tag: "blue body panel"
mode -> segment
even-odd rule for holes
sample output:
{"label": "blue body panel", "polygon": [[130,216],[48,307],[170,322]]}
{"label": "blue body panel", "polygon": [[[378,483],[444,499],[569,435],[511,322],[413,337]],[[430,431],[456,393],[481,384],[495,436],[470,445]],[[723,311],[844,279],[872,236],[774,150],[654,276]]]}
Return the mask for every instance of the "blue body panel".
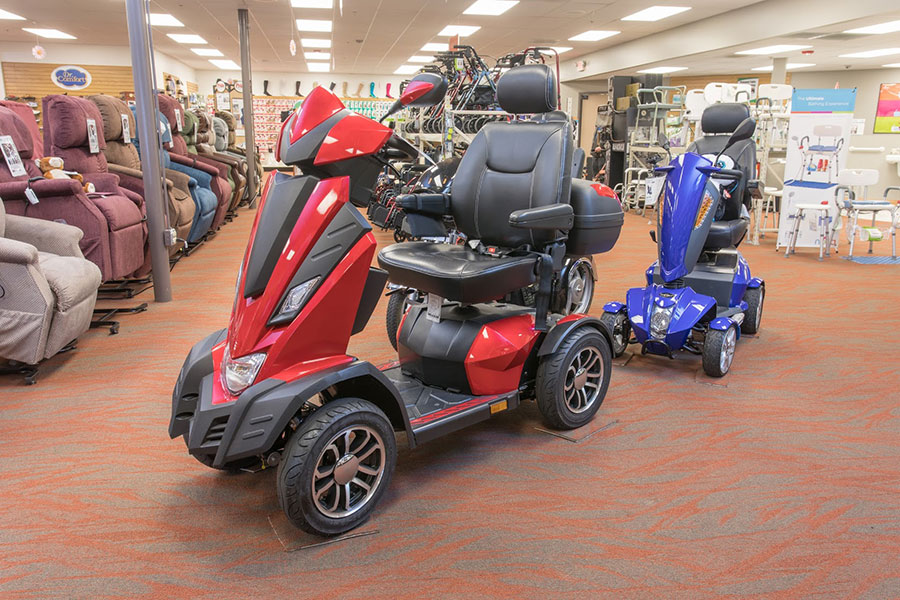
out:
{"label": "blue body panel", "polygon": [[[642,344],[650,339],[650,320],[654,305],[663,306],[673,305],[674,309],[666,336],[662,339],[669,348],[676,350],[684,346],[692,329],[710,309],[715,310],[716,302],[712,297],[696,293],[690,288],[669,289],[659,285],[651,285],[643,288],[632,288],[627,292],[626,301],[629,319],[637,341]],[[648,346],[648,351],[654,351],[654,346]],[[665,298],[662,293],[672,295]]]}
{"label": "blue body panel", "polygon": [[[708,176],[696,168],[700,166],[712,166],[711,161],[697,154],[685,153],[670,163],[671,170],[667,174],[660,212],[662,216],[658,228],[658,244],[660,275],[664,282],[671,282],[686,275],[693,266],[687,256],[691,238],[695,231],[694,226],[701,203],[707,190]],[[706,232],[698,231],[705,238]]]}

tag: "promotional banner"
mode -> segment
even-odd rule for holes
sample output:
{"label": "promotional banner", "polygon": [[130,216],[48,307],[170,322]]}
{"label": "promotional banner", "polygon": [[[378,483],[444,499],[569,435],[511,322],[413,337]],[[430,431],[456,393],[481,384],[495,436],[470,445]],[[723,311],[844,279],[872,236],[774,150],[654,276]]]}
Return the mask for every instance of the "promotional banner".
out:
{"label": "promotional banner", "polygon": [[[795,205],[800,204],[828,204],[832,218],[838,215],[833,199],[840,169],[846,167],[856,96],[856,88],[850,89],[798,89],[793,92],[788,134],[788,145],[784,176],[784,183],[778,239],[778,246],[786,246],[795,221]],[[798,232],[796,247],[817,247],[820,242],[818,220],[822,213],[806,212]]]}

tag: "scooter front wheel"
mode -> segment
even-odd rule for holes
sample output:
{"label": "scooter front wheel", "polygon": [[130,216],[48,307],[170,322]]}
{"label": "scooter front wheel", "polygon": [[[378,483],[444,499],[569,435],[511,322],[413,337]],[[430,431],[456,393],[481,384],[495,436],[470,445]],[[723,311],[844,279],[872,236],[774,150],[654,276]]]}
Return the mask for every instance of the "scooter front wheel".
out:
{"label": "scooter front wheel", "polygon": [[368,519],[389,484],[396,462],[396,444],[392,427],[384,413],[371,402],[355,398],[343,398],[328,403],[310,415],[290,437],[276,475],[276,482],[279,503],[289,520],[296,526],[310,533],[326,536],[344,533],[360,525]]}
{"label": "scooter front wheel", "polygon": [[702,356],[703,369],[706,374],[712,377],[721,377],[728,373],[733,360],[737,336],[736,328],[732,326],[723,331],[711,329],[707,332],[703,347]]}
{"label": "scooter front wheel", "polygon": [[605,312],[601,315],[600,320],[609,330],[612,336],[612,353],[614,357],[620,357],[625,351],[629,342],[631,333],[630,323],[626,314],[622,311],[615,313],[609,312]]}

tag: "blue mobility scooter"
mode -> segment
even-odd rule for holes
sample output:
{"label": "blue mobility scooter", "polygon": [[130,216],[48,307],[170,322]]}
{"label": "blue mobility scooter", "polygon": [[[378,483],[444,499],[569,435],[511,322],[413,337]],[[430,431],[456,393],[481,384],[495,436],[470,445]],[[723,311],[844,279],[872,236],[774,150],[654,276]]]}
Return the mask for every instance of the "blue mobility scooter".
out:
{"label": "blue mobility scooter", "polygon": [[688,147],[687,151],[656,171],[665,173],[666,181],[658,207],[657,228],[650,236],[658,245],[658,259],[646,271],[647,286],[628,290],[625,304],[617,302],[606,303],[601,319],[613,334],[613,353],[621,356],[629,343],[641,344],[641,352],[673,357],[675,351],[682,349],[702,356],[703,369],[709,376],[720,377],[727,373],[732,363],[736,342],[740,335],[756,333],[760,326],[765,289],[763,280],[751,276],[747,262],[737,249],[748,228],[750,199],[759,195],[758,182],[755,178],[756,153],[753,139],[755,124],[746,105],[737,103],[712,105],[704,111],[700,121],[705,135]]}

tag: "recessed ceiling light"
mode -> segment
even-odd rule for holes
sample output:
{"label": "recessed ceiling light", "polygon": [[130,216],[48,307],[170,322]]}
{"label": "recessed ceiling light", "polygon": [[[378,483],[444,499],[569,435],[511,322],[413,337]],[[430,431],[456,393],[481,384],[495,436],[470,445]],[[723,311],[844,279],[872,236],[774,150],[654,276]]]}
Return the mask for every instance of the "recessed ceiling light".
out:
{"label": "recessed ceiling light", "polygon": [[463,12],[464,14],[481,15],[487,15],[494,16],[502,14],[520,2],[517,0],[477,0]]}
{"label": "recessed ceiling light", "polygon": [[881,65],[885,68],[900,68],[900,63],[892,63],[883,65]]}
{"label": "recessed ceiling light", "polygon": [[432,42],[430,43],[426,43],[421,49],[422,51],[433,52],[444,52],[449,50],[449,44],[445,43]]}
{"label": "recessed ceiling light", "polygon": [[151,13],[149,19],[150,25],[154,26],[183,27],[185,25],[172,15],[164,13]]}
{"label": "recessed ceiling light", "polygon": [[328,20],[302,19],[297,19],[296,24],[298,31],[327,32],[332,32],[332,21]]}
{"label": "recessed ceiling light", "polygon": [[327,9],[333,8],[333,0],[291,0],[291,6],[295,8]]}
{"label": "recessed ceiling light", "polygon": [[598,41],[622,33],[618,31],[596,30],[590,30],[569,38],[570,41]]}
{"label": "recessed ceiling light", "polygon": [[395,70],[394,74],[411,74],[415,73],[419,71],[420,67],[415,65],[403,65]]}
{"label": "recessed ceiling light", "polygon": [[309,52],[304,52],[304,58],[308,60],[321,60],[325,61],[330,60],[331,56],[330,52],[314,51]]}
{"label": "recessed ceiling light", "polygon": [[76,37],[58,30],[56,29],[30,28],[23,28],[24,31],[31,33],[40,37],[55,39],[76,39]]}
{"label": "recessed ceiling light", "polygon": [[900,20],[893,21],[844,31],[843,33],[850,34],[883,34],[892,33],[900,31]]}
{"label": "recessed ceiling light", "polygon": [[200,36],[195,34],[167,34],[167,36],[173,40],[178,43],[185,44],[195,44],[200,45],[207,44],[206,40]]}
{"label": "recessed ceiling light", "polygon": [[439,36],[458,36],[462,37],[469,36],[480,29],[480,26],[450,25],[448,25],[437,34]]}
{"label": "recessed ceiling light", "polygon": [[660,20],[688,11],[692,7],[670,6],[663,6],[655,5],[620,19],[624,21],[641,21],[652,22]]}
{"label": "recessed ceiling light", "polygon": [[0,19],[13,20],[25,20],[25,18],[5,10],[0,9]]}
{"label": "recessed ceiling light", "polygon": [[228,59],[211,59],[208,61],[220,69],[225,70],[241,70],[241,66],[232,60]]}
{"label": "recessed ceiling light", "polygon": [[417,55],[409,57],[408,62],[417,63],[428,63],[434,61],[434,56]]}
{"label": "recessed ceiling light", "polygon": [[771,55],[783,53],[810,48],[810,45],[797,45],[781,44],[747,50],[737,51],[736,54],[743,55]]}
{"label": "recessed ceiling light", "polygon": [[301,46],[308,48],[331,48],[331,40],[326,39],[301,38]]}
{"label": "recessed ceiling light", "polygon": [[884,49],[872,50],[840,55],[841,58],[870,58],[900,54],[900,48],[886,48]]}
{"label": "recessed ceiling light", "polygon": [[688,68],[686,67],[668,66],[659,66],[655,67],[636,71],[639,73],[650,74],[665,74],[685,70]]}
{"label": "recessed ceiling light", "polygon": [[[786,63],[786,69],[789,70],[812,67],[817,65],[811,63]],[[761,71],[766,72],[773,71],[773,65],[768,65],[768,66],[752,68],[753,71]]]}
{"label": "recessed ceiling light", "polygon": [[200,56],[209,57],[220,57],[224,55],[219,50],[211,48],[192,48],[191,51],[196,54]]}
{"label": "recessed ceiling light", "polygon": [[326,62],[307,62],[307,67],[310,72],[330,72],[330,63]]}

